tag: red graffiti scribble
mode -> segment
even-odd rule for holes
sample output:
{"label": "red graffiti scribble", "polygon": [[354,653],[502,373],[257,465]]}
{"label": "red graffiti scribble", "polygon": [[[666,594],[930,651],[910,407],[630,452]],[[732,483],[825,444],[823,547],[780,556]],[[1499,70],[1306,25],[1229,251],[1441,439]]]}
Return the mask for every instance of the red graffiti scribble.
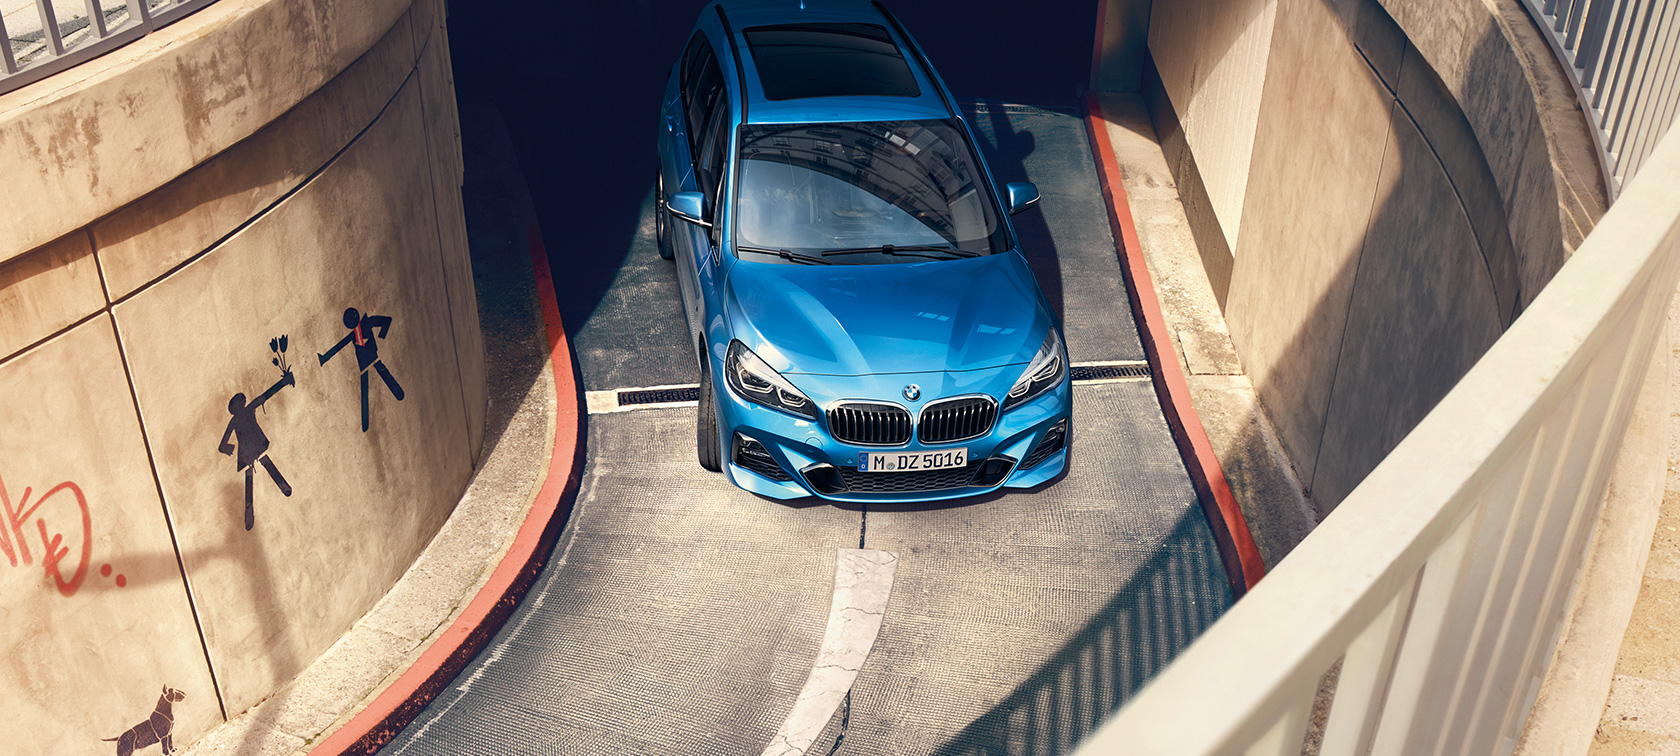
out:
{"label": "red graffiti scribble", "polygon": [[[20,557],[24,566],[35,563],[25,533],[25,524],[34,519],[42,550],[42,565],[46,575],[52,579],[61,595],[67,597],[74,596],[85,579],[91,557],[92,545],[91,515],[85,495],[77,484],[68,480],[51,488],[30,506],[29,502],[33,489],[27,486],[15,508],[0,480],[0,549],[13,567],[18,566]],[[81,527],[80,554],[71,577],[66,579],[63,567],[70,552],[63,533],[49,533],[46,516],[36,518],[36,513],[57,495],[66,492],[72,496],[79,510]],[[47,512],[60,511],[49,508]]]}

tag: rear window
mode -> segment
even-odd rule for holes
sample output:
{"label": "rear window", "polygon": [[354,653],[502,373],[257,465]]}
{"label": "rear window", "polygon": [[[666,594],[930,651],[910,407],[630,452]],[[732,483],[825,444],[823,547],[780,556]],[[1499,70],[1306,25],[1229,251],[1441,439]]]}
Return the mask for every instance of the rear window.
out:
{"label": "rear window", "polygon": [[803,24],[752,27],[743,31],[767,99],[780,100],[837,96],[885,96],[918,97],[920,89],[910,68],[884,27],[860,23],[809,23]]}

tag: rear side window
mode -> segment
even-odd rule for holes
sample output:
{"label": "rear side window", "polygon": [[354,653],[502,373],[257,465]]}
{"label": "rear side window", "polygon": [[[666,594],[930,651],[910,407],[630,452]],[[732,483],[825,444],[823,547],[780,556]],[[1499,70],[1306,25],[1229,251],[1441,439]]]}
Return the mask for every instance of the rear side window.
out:
{"label": "rear side window", "polygon": [[912,71],[885,28],[876,25],[859,23],[808,23],[755,27],[743,30],[767,100],[781,100],[835,96],[887,96],[918,97],[920,90]]}
{"label": "rear side window", "polygon": [[691,155],[697,155],[702,146],[700,133],[712,118],[714,112],[724,100],[724,82],[715,54],[703,33],[697,33],[684,56],[681,92]]}

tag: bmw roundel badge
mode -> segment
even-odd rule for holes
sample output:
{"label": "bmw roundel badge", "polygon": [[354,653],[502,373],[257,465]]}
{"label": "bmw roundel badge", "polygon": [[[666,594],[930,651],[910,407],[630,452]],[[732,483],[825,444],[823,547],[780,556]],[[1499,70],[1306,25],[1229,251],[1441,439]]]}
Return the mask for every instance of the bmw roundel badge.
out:
{"label": "bmw roundel badge", "polygon": [[918,399],[920,395],[920,389],[918,385],[914,384],[909,384],[903,388],[903,395],[907,400],[914,401]]}

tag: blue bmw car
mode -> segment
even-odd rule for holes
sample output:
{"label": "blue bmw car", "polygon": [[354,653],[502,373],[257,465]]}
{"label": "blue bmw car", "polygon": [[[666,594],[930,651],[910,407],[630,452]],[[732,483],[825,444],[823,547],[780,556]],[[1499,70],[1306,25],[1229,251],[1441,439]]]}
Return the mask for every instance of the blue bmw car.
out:
{"label": "blue bmw car", "polygon": [[1009,217],[1036,203],[1039,191],[1023,181],[998,192],[952,97],[911,37],[881,4],[838,0],[726,0],[707,5],[667,82],[659,127],[656,225],[660,255],[676,263],[681,297],[701,373],[697,436],[698,462],[751,492],[778,499],[811,496],[846,502],[926,501],[1043,484],[1067,466],[1071,402],[1068,356],[1056,320],[1022,254]]}

